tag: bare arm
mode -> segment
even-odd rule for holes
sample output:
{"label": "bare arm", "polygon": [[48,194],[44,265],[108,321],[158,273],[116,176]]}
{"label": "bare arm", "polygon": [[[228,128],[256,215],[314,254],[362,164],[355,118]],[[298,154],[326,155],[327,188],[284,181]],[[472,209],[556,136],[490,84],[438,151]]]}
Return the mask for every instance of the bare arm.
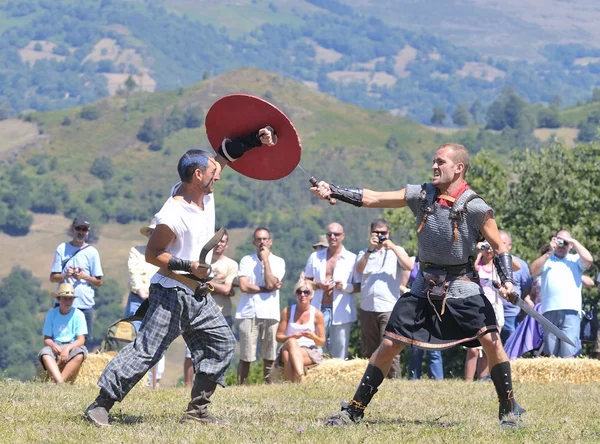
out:
{"label": "bare arm", "polygon": [[[404,189],[393,191],[376,191],[368,189],[362,189],[362,206],[370,208],[399,208],[407,205],[406,196],[406,189]],[[323,200],[328,200],[332,194],[330,186],[327,182],[322,181],[310,189],[316,196]]]}
{"label": "bare arm", "polygon": [[529,265],[530,269],[531,276],[535,276],[541,274],[542,268],[544,264],[550,256],[552,253],[552,251],[549,251],[536,259]]}
{"label": "bare arm", "polygon": [[[269,291],[274,291],[281,287],[279,279],[273,274],[270,263],[268,259],[268,255],[263,261],[264,272],[265,284],[265,288]],[[262,256],[259,252],[259,258]]]}
{"label": "bare arm", "polygon": [[317,346],[324,346],[326,341],[325,332],[324,321],[324,317],[321,311],[317,310],[315,313],[314,322],[315,320],[315,332],[309,331],[305,332],[304,336],[309,338],[313,340]]}
{"label": "bare arm", "polygon": [[[145,254],[145,260],[149,263],[159,267],[163,270],[168,270],[169,261],[173,256],[165,250],[172,244],[172,242],[177,238],[169,227],[163,224],[159,224],[155,229],[148,242]],[[205,278],[208,273],[208,269],[199,267],[199,261],[191,261],[191,272],[199,278]]]}
{"label": "bare arm", "polygon": [[287,328],[288,322],[288,309],[287,307],[282,310],[278,327],[276,335],[276,341],[279,343],[285,343],[290,337],[284,334]]}
{"label": "bare arm", "polygon": [[239,276],[239,284],[240,290],[244,293],[252,294],[270,292],[266,287],[262,287],[254,284],[250,284],[248,276]]}
{"label": "bare arm", "polygon": [[211,280],[211,284],[215,290],[214,292],[220,295],[226,296],[230,296],[231,291],[233,286],[232,287],[232,283],[217,283]]}
{"label": "bare arm", "polygon": [[589,251],[581,244],[575,239],[568,240],[572,243],[576,251],[580,255],[581,263],[584,269],[588,269],[592,265],[593,261],[593,257]]}

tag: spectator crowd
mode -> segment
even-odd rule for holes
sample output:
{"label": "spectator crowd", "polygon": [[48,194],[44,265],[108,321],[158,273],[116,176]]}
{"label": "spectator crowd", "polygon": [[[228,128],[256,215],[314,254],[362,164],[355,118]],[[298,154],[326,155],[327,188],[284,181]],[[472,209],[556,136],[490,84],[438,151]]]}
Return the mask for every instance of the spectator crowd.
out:
{"label": "spectator crowd", "polygon": [[[254,253],[244,256],[238,263],[226,255],[229,244],[227,231],[214,250],[212,258],[212,296],[231,328],[237,327],[239,346],[238,383],[248,382],[251,363],[261,358],[265,383],[271,382],[273,366],[281,367],[286,381],[304,381],[307,368],[320,364],[324,357],[348,359],[352,326],[359,322],[362,357],[370,358],[381,342],[394,305],[419,274],[418,255],[410,257],[403,247],[392,242],[390,225],[385,219],[375,219],[370,225],[362,250],[355,254],[344,247],[345,235],[343,226],[337,222],[330,223],[314,245],[301,276],[290,277],[295,283],[293,304],[280,310],[280,292],[286,276],[286,261],[271,251],[274,241],[268,228],[259,226],[253,233]],[[547,331],[542,331],[514,305],[502,298],[494,285],[498,279],[492,247],[485,241],[479,243],[474,265],[486,297],[494,308],[502,340],[509,357],[516,358],[528,352],[567,358],[581,354],[580,330],[583,303],[582,286],[597,286],[600,293],[600,273],[595,282],[583,274],[594,263],[591,253],[566,230],[559,230],[540,251],[540,256],[529,264],[513,254],[514,288],[519,297],[542,314],[567,335],[576,346],[569,345]],[[98,251],[86,242],[92,226],[84,216],[74,218],[70,231],[72,239],[57,246],[49,281],[57,283],[54,308],[48,312],[43,328],[44,346],[39,354],[40,363],[56,383],[62,383],[80,367],[93,340],[94,289],[102,285],[103,272]],[[124,317],[132,316],[148,297],[151,278],[159,268],[144,261],[146,245],[131,247],[128,260],[129,292]],[[428,377],[438,380],[445,378],[441,352],[410,348],[408,355],[408,378],[419,379],[422,373],[422,359],[426,358]],[[486,357],[481,348],[467,349],[464,376],[466,380],[489,379]],[[194,371],[190,352],[187,348],[184,360],[184,379],[187,386],[192,386]],[[151,384],[157,388],[164,369],[164,357],[152,370]],[[399,378],[401,374],[400,362],[397,356],[387,378]],[[154,220],[139,232],[149,239],[157,225]],[[510,253],[512,247],[511,233],[500,231],[501,238]],[[240,297],[235,312],[232,299],[238,291]],[[135,328],[139,330],[141,322],[135,321]],[[360,294],[358,304],[355,295]]]}

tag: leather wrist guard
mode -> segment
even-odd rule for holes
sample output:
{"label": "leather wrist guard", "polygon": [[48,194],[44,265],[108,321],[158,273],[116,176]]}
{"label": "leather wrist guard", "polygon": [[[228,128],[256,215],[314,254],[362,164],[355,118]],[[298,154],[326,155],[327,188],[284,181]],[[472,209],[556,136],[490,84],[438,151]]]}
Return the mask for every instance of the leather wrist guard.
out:
{"label": "leather wrist guard", "polygon": [[509,252],[505,252],[495,256],[493,260],[497,270],[498,275],[502,284],[509,282],[514,283],[513,279],[512,262],[512,257]]}
{"label": "leather wrist guard", "polygon": [[334,184],[330,184],[330,188],[331,192],[330,197],[350,204],[359,207],[363,205],[362,198],[363,200],[363,188],[356,188],[340,187]]}
{"label": "leather wrist guard", "polygon": [[189,260],[185,260],[172,256],[169,261],[168,264],[168,269],[172,271],[184,271],[190,273],[191,273],[191,261]]}
{"label": "leather wrist guard", "polygon": [[244,137],[238,138],[234,140],[224,139],[218,151],[219,154],[226,158],[229,162],[233,162],[242,156],[245,152],[262,145],[258,131]]}

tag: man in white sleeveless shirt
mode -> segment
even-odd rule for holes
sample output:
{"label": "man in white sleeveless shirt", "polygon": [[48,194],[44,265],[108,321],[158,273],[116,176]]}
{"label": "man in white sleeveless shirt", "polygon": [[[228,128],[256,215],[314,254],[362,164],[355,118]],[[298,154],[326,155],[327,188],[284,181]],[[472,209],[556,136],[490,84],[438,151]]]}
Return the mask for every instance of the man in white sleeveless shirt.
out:
{"label": "man in white sleeveless shirt", "polygon": [[[182,183],[173,188],[171,196],[156,215],[156,228],[148,242],[145,260],[161,268],[151,280],[148,310],[135,341],[127,346],[107,365],[98,382],[100,394],[85,412],[85,419],[100,427],[109,425],[108,413],[115,401],[121,401],[150,368],[158,362],[172,341],[182,334],[191,352],[195,373],[190,402],[183,421],[218,422],[209,412],[207,407],[218,384],[223,385],[225,373],[230,364],[236,345],[234,336],[214,299],[195,292],[196,281],[176,272],[182,271],[201,279],[208,279],[208,271],[198,260],[202,248],[215,232],[214,186],[227,162],[232,162],[254,147],[274,144],[270,128],[266,127],[246,137],[231,141],[225,138],[216,158],[206,151],[195,149],[188,150],[180,159],[177,168]],[[205,263],[211,263],[209,253]]]}

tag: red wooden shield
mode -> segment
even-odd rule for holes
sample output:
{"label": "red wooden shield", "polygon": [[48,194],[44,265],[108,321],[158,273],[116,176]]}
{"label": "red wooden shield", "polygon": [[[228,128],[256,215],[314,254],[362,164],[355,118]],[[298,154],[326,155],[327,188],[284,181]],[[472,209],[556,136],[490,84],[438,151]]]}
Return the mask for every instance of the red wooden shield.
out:
{"label": "red wooden shield", "polygon": [[263,99],[254,96],[242,94],[233,94],[221,98],[212,105],[207,115],[205,124],[208,138],[215,151],[219,148],[224,138],[233,139],[247,135],[268,125],[273,128],[277,136],[277,143],[273,146],[263,146],[254,148],[246,153],[234,162],[229,163],[230,167],[242,175],[259,180],[275,180],[280,179],[290,174],[300,162],[301,154],[301,147],[298,135],[293,125],[286,115],[276,107]]}

